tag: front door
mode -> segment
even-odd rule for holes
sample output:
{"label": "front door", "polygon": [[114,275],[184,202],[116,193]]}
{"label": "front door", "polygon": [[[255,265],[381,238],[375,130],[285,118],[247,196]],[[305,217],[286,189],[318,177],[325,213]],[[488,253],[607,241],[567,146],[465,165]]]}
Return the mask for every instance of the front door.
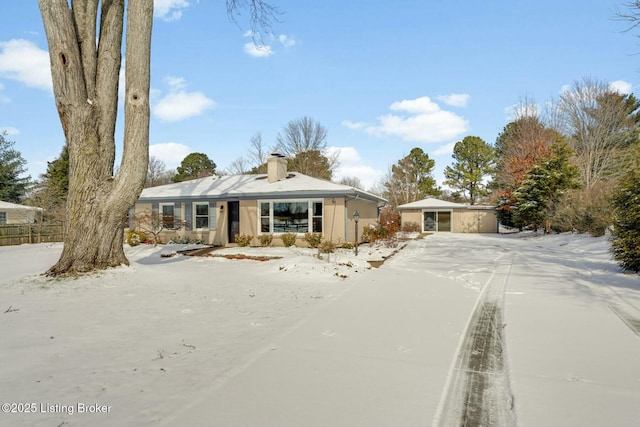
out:
{"label": "front door", "polygon": [[233,202],[228,202],[227,209],[228,207],[228,239],[229,243],[236,243],[235,235],[240,233],[239,221],[239,201]]}

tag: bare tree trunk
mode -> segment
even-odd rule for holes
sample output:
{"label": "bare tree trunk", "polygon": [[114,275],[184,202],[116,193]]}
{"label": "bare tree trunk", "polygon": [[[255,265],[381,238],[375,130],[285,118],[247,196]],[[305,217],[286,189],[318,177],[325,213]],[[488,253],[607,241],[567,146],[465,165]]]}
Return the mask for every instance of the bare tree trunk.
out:
{"label": "bare tree trunk", "polygon": [[67,0],[38,0],[48,40],[55,100],[69,150],[69,192],[67,205],[68,221],[63,252],[58,262],[47,273],[51,275],[66,275],[92,271],[128,263],[123,250],[123,230],[127,212],[137,199],[144,185],[148,160],[150,64],[150,50],[153,7],[153,0],[137,0],[129,3],[127,11],[125,124],[123,158],[117,176],[113,176],[115,156],[115,125],[117,113],[118,79],[121,63],[121,53],[124,18],[124,0],[103,0],[100,16],[100,33],[96,47],[96,23],[99,0],[74,0],[70,9]]}

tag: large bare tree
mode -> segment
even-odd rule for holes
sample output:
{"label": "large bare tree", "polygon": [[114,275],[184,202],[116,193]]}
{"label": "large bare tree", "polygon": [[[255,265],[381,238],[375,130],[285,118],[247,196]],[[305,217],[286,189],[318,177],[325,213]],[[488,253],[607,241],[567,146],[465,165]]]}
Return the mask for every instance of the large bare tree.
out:
{"label": "large bare tree", "polygon": [[584,185],[589,188],[610,178],[615,178],[620,171],[619,166],[628,148],[636,138],[638,125],[640,119],[638,111],[640,102],[632,95],[622,95],[610,89],[607,83],[589,78],[575,82],[572,88],[561,94],[557,107],[561,121],[561,131],[568,136],[574,150]]}
{"label": "large bare tree", "polygon": [[338,165],[339,151],[329,153],[327,142],[328,129],[320,123],[309,117],[305,116],[288,122],[278,134],[276,138],[276,149],[290,160],[288,167],[292,170],[308,175],[330,180],[335,169]]}
{"label": "large bare tree", "polygon": [[[144,186],[148,163],[149,126],[150,51],[154,0],[70,0],[38,0],[48,42],[55,101],[69,151],[69,192],[67,204],[68,220],[63,251],[57,263],[47,273],[55,276],[81,273],[128,263],[123,250],[123,229],[129,208],[133,206]],[[115,127],[118,108],[118,79],[122,61],[122,46],[126,18],[125,63],[125,78],[123,153],[118,172],[114,174],[115,152]],[[227,0],[227,11],[233,20],[238,8],[246,6],[251,9],[252,27],[265,28],[277,11],[270,5],[260,0]]]}

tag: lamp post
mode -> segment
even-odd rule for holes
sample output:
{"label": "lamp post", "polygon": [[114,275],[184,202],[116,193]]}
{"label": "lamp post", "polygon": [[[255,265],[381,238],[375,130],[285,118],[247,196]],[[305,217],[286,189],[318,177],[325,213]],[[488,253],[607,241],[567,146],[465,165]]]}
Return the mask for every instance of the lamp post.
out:
{"label": "lamp post", "polygon": [[358,226],[359,216],[360,216],[357,210],[353,213],[353,218],[355,222],[355,256],[359,255],[358,254]]}

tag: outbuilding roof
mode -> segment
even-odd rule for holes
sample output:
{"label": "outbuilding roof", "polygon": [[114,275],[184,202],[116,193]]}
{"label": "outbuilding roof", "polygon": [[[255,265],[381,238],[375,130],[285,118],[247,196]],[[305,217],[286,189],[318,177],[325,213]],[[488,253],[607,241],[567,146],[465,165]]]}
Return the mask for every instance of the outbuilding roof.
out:
{"label": "outbuilding roof", "polygon": [[350,186],[334,183],[295,172],[289,172],[284,179],[270,183],[265,174],[213,176],[144,189],[139,198],[139,202],[147,202],[163,200],[219,199],[226,200],[273,198],[349,197],[355,199],[362,199],[381,204],[386,203],[386,199],[365,191]]}
{"label": "outbuilding roof", "polygon": [[397,210],[425,209],[471,209],[488,210],[495,208],[492,206],[486,206],[472,205],[460,203],[451,202],[434,198],[426,198],[421,200],[397,206]]}
{"label": "outbuilding roof", "polygon": [[41,211],[44,209],[37,207],[29,206],[11,203],[10,202],[0,201],[0,209],[5,210],[5,209],[18,210],[37,211]]}

